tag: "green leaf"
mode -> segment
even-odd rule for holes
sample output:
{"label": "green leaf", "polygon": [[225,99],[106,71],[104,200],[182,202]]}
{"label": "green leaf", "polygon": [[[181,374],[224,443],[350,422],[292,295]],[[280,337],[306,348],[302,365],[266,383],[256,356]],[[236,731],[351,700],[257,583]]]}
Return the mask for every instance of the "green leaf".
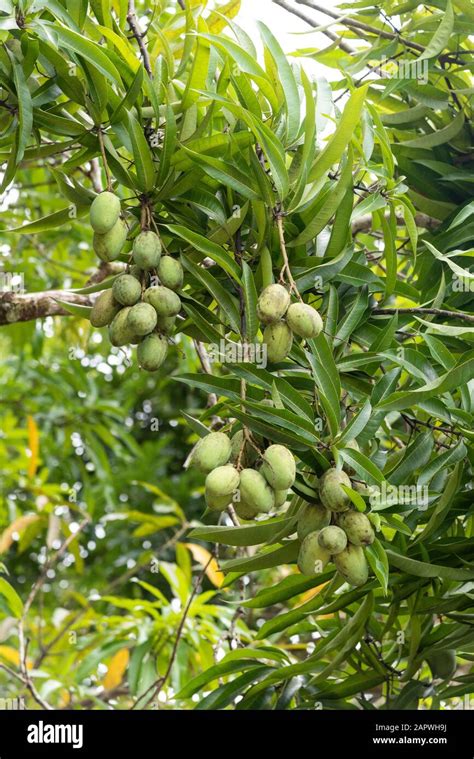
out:
{"label": "green leaf", "polygon": [[264,42],[268,48],[277,68],[285,100],[287,141],[289,144],[293,143],[298,135],[300,124],[300,113],[301,107],[298,89],[294,74],[288,59],[277,40],[267,26],[262,21],[256,21]]}
{"label": "green leaf", "polygon": [[[198,36],[196,47],[191,58],[192,64],[185,90],[182,99],[182,107],[184,111],[199,99],[199,91],[205,88],[209,68],[210,52],[210,48],[209,44],[202,36]],[[199,17],[197,23],[198,32],[203,35],[208,29],[207,25],[202,17]]]}
{"label": "green leaf", "polygon": [[73,315],[77,316],[82,318],[89,319],[92,307],[78,304],[74,304],[55,298],[54,300],[66,311]]}
{"label": "green leaf", "polygon": [[259,325],[257,317],[257,304],[258,296],[252,271],[247,263],[243,260],[242,265],[242,280],[245,305],[245,317],[246,337],[250,340],[254,340],[259,330]]}
{"label": "green leaf", "polygon": [[8,605],[12,613],[15,617],[20,618],[22,614],[23,610],[23,603],[21,599],[17,593],[14,589],[5,579],[0,577],[0,594],[5,598]]}
{"label": "green leaf", "polygon": [[440,14],[441,18],[438,28],[418,60],[419,61],[437,57],[447,47],[453,32],[454,24],[454,13],[451,0],[447,0],[445,10]]}
{"label": "green leaf", "polygon": [[259,545],[268,542],[275,535],[287,526],[291,526],[295,521],[291,518],[275,518],[249,525],[234,527],[223,527],[219,526],[207,527],[200,527],[192,530],[188,537],[191,537],[220,544],[236,546],[248,546]]}
{"label": "green leaf", "polygon": [[342,116],[339,122],[335,132],[326,146],[317,158],[315,163],[310,171],[308,179],[312,182],[316,182],[324,176],[336,162],[340,160],[346,148],[353,136],[356,127],[360,120],[362,109],[368,90],[368,85],[364,85],[354,91],[347,102]]}
{"label": "green leaf", "polygon": [[209,257],[221,266],[223,270],[232,276],[234,280],[240,284],[241,280],[241,273],[238,265],[230,254],[224,248],[209,240],[208,238],[181,225],[173,224],[166,225],[166,227],[171,233],[177,235],[202,253]]}
{"label": "green leaf", "polygon": [[455,118],[451,120],[448,125],[441,129],[414,139],[402,142],[400,144],[407,147],[414,148],[422,148],[426,149],[436,147],[449,142],[457,136],[463,128],[465,120],[464,111],[459,111]]}
{"label": "green leaf", "polygon": [[144,134],[142,126],[130,112],[128,118],[129,133],[133,152],[135,167],[139,184],[139,189],[145,192],[149,192],[154,189],[155,184],[156,174],[150,148]]}
{"label": "green leaf", "polygon": [[399,554],[391,550],[387,550],[387,554],[390,564],[408,574],[425,578],[439,578],[462,582],[466,582],[474,579],[474,569],[470,570],[453,568],[447,566],[419,561]]}

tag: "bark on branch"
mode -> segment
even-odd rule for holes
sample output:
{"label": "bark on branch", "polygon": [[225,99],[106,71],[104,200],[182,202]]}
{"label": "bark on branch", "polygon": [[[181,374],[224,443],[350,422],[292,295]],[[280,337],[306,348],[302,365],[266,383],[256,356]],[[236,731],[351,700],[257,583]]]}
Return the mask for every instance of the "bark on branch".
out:
{"label": "bark on branch", "polygon": [[[52,290],[45,292],[22,293],[9,292],[0,294],[0,326],[58,315],[64,316],[71,315],[57,303],[56,299],[73,304],[91,306],[96,296],[82,295],[65,290]],[[103,263],[88,280],[87,285],[98,284],[106,278],[123,270],[123,266],[119,264],[107,264]]]}

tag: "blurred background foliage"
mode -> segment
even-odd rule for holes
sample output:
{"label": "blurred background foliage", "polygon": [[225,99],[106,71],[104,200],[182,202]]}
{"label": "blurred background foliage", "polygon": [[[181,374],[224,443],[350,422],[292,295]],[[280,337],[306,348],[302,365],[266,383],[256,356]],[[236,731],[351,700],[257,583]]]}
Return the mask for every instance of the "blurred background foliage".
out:
{"label": "blurred background foliage", "polygon": [[[92,195],[103,183],[96,134],[84,117],[107,97],[107,73],[95,71],[90,58],[103,48],[123,75],[123,91],[112,90],[106,112],[135,111],[158,136],[160,160],[164,160],[167,128],[175,112],[179,137],[167,154],[181,166],[179,193],[164,184],[159,201],[162,223],[185,224],[204,237],[214,234],[219,245],[231,247],[233,204],[250,210],[243,230],[247,251],[268,246],[277,270],[278,239],[263,202],[254,199],[256,188],[266,199],[275,189],[247,153],[249,131],[233,109],[220,109],[201,93],[216,85],[208,69],[221,71],[222,94],[256,112],[268,98],[273,110],[257,119],[282,196],[287,178],[280,150],[288,164],[293,213],[284,224],[301,291],[309,291],[329,240],[333,246],[323,292],[313,300],[341,331],[342,344],[332,345],[347,404],[343,423],[359,415],[378,380],[378,395],[393,402],[361,435],[366,454],[349,461],[361,478],[430,483],[431,505],[424,515],[396,506],[382,515],[384,542],[419,564],[392,565],[388,595],[388,559],[383,545],[368,587],[352,590],[300,577],[292,563],[280,562],[256,572],[221,574],[217,564],[223,557],[252,562],[255,548],[230,548],[189,537],[189,528],[201,525],[203,478],[182,467],[197,436],[182,412],[208,422],[207,391],[219,392],[219,413],[234,419],[226,399],[226,382],[205,389],[196,377],[201,368],[190,337],[208,338],[189,318],[177,335],[162,372],[145,377],[127,351],[116,349],[83,318],[59,315],[1,326],[2,379],[0,457],[0,683],[2,697],[25,697],[29,708],[272,708],[453,708],[472,694],[473,662],[472,328],[469,321],[434,322],[433,315],[393,313],[399,308],[427,307],[471,313],[473,291],[457,282],[471,283],[474,214],[472,174],[472,5],[468,2],[342,3],[325,44],[295,43],[294,59],[315,60],[325,71],[309,88],[298,73],[301,112],[314,100],[314,119],[324,135],[317,158],[354,85],[369,82],[361,123],[346,124],[333,147],[334,176],[318,169],[308,188],[303,170],[307,146],[285,134],[290,109],[279,77],[293,81],[264,31],[266,78],[252,70],[252,43],[238,23],[239,2],[172,2],[136,3],[156,79],[162,77],[158,110],[146,84],[136,79],[139,50],[127,24],[127,2],[49,2],[0,2],[1,71],[0,150],[4,174],[0,239],[4,270],[31,293],[82,288],[97,270],[86,213]],[[137,215],[142,176],[150,169],[150,155],[127,150],[114,152],[126,128],[118,118],[107,152],[131,215]],[[200,138],[214,109],[216,131],[230,134],[214,165],[197,152],[184,155],[182,144]],[[403,57],[425,57],[427,83],[380,75],[380,68]],[[422,403],[397,406],[400,396],[425,386],[464,362],[468,369],[438,397],[434,386]],[[426,663],[427,652],[447,649],[458,651],[457,679],[435,678]],[[309,24],[322,26],[313,3],[276,2]],[[282,373],[304,397],[312,396],[301,376],[310,367],[296,347],[299,370]],[[207,290],[190,275],[186,282],[196,304],[212,307]],[[319,471],[323,457],[305,453],[305,438],[294,437],[297,450]],[[349,160],[355,163],[350,191],[339,183]],[[208,59],[194,32],[214,34]],[[81,48],[73,29],[84,29],[93,51]],[[176,229],[167,241],[175,252],[183,245]],[[250,260],[257,285],[263,281],[256,257]],[[6,231],[46,218],[20,235]],[[434,562],[446,572],[433,578],[425,568]],[[392,313],[372,316],[375,307],[392,307]],[[284,421],[274,420],[281,436],[289,433]],[[36,118],[29,121],[26,85]],[[307,111],[301,138],[312,129]],[[29,609],[28,593],[42,579]],[[345,12],[360,26],[339,21]],[[257,380],[248,392],[263,396]],[[397,411],[409,411],[411,425]],[[426,541],[414,542],[425,528]],[[71,202],[78,218],[69,218]]]}

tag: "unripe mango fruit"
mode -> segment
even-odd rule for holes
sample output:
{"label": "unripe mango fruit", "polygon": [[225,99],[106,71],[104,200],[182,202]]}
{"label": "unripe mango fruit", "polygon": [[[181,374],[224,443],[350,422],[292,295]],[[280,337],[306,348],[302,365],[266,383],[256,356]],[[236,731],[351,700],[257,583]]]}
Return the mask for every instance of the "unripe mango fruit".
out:
{"label": "unripe mango fruit", "polygon": [[174,291],[181,289],[183,282],[184,275],[183,268],[180,262],[168,255],[161,256],[161,258],[157,268],[157,273],[162,285]]}
{"label": "unripe mango fruit", "polygon": [[105,262],[109,262],[117,259],[121,252],[127,238],[128,230],[126,223],[120,217],[110,230],[103,234],[95,232],[93,236],[93,249],[98,257]]}
{"label": "unripe mango fruit", "polygon": [[136,341],[136,335],[131,328],[128,322],[128,317],[131,307],[123,307],[116,315],[110,324],[109,329],[109,338],[111,343],[116,347],[120,347],[132,343]]}
{"label": "unripe mango fruit", "polygon": [[295,460],[290,450],[282,445],[275,444],[268,447],[263,455],[263,463],[260,471],[274,490],[287,490],[295,483],[296,469]]}
{"label": "unripe mango fruit", "polygon": [[144,338],[137,347],[137,358],[139,366],[146,371],[157,371],[163,363],[166,357],[168,350],[167,340],[160,335],[152,334]]}
{"label": "unripe mango fruit", "polygon": [[103,191],[93,201],[90,208],[90,222],[94,231],[100,234],[104,234],[110,230],[118,220],[120,215],[121,207],[120,199],[114,194],[108,191]]}
{"label": "unripe mango fruit", "polygon": [[441,651],[435,651],[427,656],[427,660],[433,675],[433,677],[445,680],[451,679],[455,673],[457,668],[456,657],[456,651],[453,649],[446,649]]}
{"label": "unripe mango fruit", "polygon": [[292,346],[293,338],[293,334],[291,330],[285,322],[281,321],[274,324],[269,324],[265,329],[263,335],[263,342],[266,346],[267,359],[271,363],[277,363],[283,361],[289,354]]}
{"label": "unripe mango fruit", "polygon": [[282,506],[286,503],[288,495],[288,493],[287,489],[282,489],[280,490],[275,490],[274,492],[275,504],[275,508],[278,508]]}
{"label": "unripe mango fruit", "polygon": [[112,291],[114,297],[117,302],[125,306],[130,306],[135,304],[140,300],[141,292],[141,286],[138,280],[130,274],[122,274],[116,278],[113,284]]}
{"label": "unripe mango fruit", "polygon": [[368,564],[363,549],[359,546],[355,546],[350,543],[348,543],[346,548],[340,553],[334,556],[334,562],[339,572],[349,584],[356,586],[360,586],[366,583],[368,578]]}
{"label": "unripe mango fruit", "polygon": [[287,312],[286,320],[293,333],[303,338],[310,339],[316,338],[321,332],[323,328],[323,323],[320,315],[316,309],[306,304],[297,302],[290,305]]}
{"label": "unripe mango fruit", "polygon": [[319,540],[319,531],[309,533],[304,539],[299,550],[297,563],[301,573],[309,576],[321,573],[331,557],[329,552],[320,545]]}
{"label": "unripe mango fruit", "polygon": [[241,519],[248,520],[254,519],[257,516],[258,512],[250,506],[244,501],[240,500],[241,501],[234,501],[233,505],[237,514]]}
{"label": "unripe mango fruit", "polygon": [[309,533],[317,531],[325,527],[330,524],[331,514],[329,510],[324,507],[321,503],[312,504],[306,503],[302,508],[299,513],[297,525],[297,533],[300,540],[303,540]]}
{"label": "unripe mango fruit", "polygon": [[351,487],[351,483],[350,479],[346,473],[342,471],[333,468],[326,471],[320,479],[319,494],[322,502],[325,507],[336,512],[348,510],[351,504],[350,499],[340,485]]}
{"label": "unripe mango fruit", "polygon": [[236,468],[230,464],[226,464],[215,468],[207,475],[205,485],[207,491],[213,495],[220,496],[232,496],[239,486],[240,476]]}
{"label": "unripe mango fruit", "polygon": [[181,301],[178,295],[172,290],[163,286],[153,286],[146,289],[143,295],[143,301],[152,305],[158,315],[167,317],[176,316],[181,309]]}
{"label": "unripe mango fruit", "polygon": [[266,513],[274,508],[275,498],[273,490],[262,475],[254,469],[246,468],[241,471],[240,478],[240,495],[242,500],[259,513]]}
{"label": "unripe mango fruit", "polygon": [[320,546],[328,551],[332,555],[336,555],[342,552],[347,547],[347,536],[343,529],[334,525],[330,525],[323,528],[319,533],[319,542]]}
{"label": "unripe mango fruit", "polygon": [[231,444],[230,440],[226,434],[221,432],[212,432],[202,438],[198,441],[191,455],[191,463],[203,472],[207,473],[218,467],[226,464],[229,460],[231,453]]}
{"label": "unripe mango fruit", "polygon": [[170,317],[157,315],[157,326],[158,330],[164,334],[169,335],[173,333],[176,321],[176,317],[174,316]]}
{"label": "unripe mango fruit", "polygon": [[257,305],[257,312],[259,320],[264,324],[270,324],[278,322],[285,314],[290,304],[290,296],[286,288],[279,284],[271,284],[263,290],[259,297]]}
{"label": "unripe mango fruit", "polygon": [[157,322],[157,317],[156,312],[152,306],[148,303],[140,302],[130,308],[127,319],[128,324],[132,332],[137,335],[146,335],[151,333],[155,327]]}
{"label": "unripe mango fruit", "polygon": [[375,534],[371,524],[367,516],[361,512],[350,510],[337,516],[337,523],[345,532],[350,543],[357,546],[367,546],[372,544],[375,539]]}
{"label": "unripe mango fruit", "polygon": [[106,290],[98,296],[93,305],[90,315],[90,321],[93,326],[99,328],[110,324],[120,309],[120,305],[115,300],[113,296],[112,290]]}
{"label": "unripe mango fruit", "polygon": [[154,231],[142,231],[135,239],[133,245],[133,257],[134,263],[142,269],[147,270],[158,267],[161,255],[161,242],[159,237]]}
{"label": "unripe mango fruit", "polygon": [[232,448],[231,459],[233,463],[237,463],[241,451],[243,446],[243,451],[240,460],[240,464],[245,468],[251,467],[256,461],[258,454],[254,447],[247,441],[244,443],[244,430],[239,430],[232,436],[231,440]]}

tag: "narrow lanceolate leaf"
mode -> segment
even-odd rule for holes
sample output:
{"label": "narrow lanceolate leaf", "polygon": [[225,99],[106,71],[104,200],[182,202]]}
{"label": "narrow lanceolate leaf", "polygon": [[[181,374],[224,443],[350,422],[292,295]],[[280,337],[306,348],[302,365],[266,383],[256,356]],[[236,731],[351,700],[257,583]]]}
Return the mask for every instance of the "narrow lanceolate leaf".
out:
{"label": "narrow lanceolate leaf", "polygon": [[31,136],[33,121],[33,109],[30,92],[25,77],[22,67],[15,59],[12,63],[14,81],[17,95],[18,107],[18,135],[16,149],[16,161],[20,162],[23,158],[26,147]]}
{"label": "narrow lanceolate leaf", "polygon": [[387,554],[390,564],[406,573],[425,578],[439,578],[462,582],[474,579],[474,569],[460,569],[442,565],[425,562],[413,559],[395,552],[392,550],[387,550]]}
{"label": "narrow lanceolate leaf", "polygon": [[182,225],[177,225],[171,224],[166,226],[170,232],[177,235],[205,255],[209,257],[217,263],[240,284],[240,269],[231,254],[222,247],[211,241],[202,235],[187,228]]}
{"label": "narrow lanceolate leaf", "polygon": [[21,616],[23,609],[23,603],[15,590],[5,579],[0,577],[0,595],[5,599],[10,610],[13,615],[18,618]]}
{"label": "narrow lanceolate leaf", "polygon": [[292,68],[280,45],[268,27],[262,22],[257,22],[264,42],[267,46],[277,68],[280,79],[285,100],[285,106],[287,122],[287,141],[290,145],[298,135],[300,123],[300,112],[301,108],[298,88]]}
{"label": "narrow lanceolate leaf", "polygon": [[181,260],[184,266],[208,291],[213,297],[220,308],[222,308],[229,320],[230,325],[235,332],[240,332],[240,317],[238,305],[236,300],[218,281],[208,270],[198,266],[185,256],[181,256]]}
{"label": "narrow lanceolate leaf", "polygon": [[237,527],[224,527],[216,526],[197,528],[192,531],[189,536],[197,539],[204,540],[226,545],[239,546],[247,546],[258,545],[268,542],[273,536],[282,531],[285,526],[293,524],[293,519],[289,518],[275,518],[270,520],[249,525]]}
{"label": "narrow lanceolate leaf", "polygon": [[132,145],[135,167],[136,172],[139,184],[139,189],[145,192],[148,192],[154,189],[156,174],[151,152],[150,148],[143,132],[143,128],[132,114],[129,114],[128,122],[130,138]]}
{"label": "narrow lanceolate leaf", "polygon": [[414,139],[402,142],[401,145],[413,148],[415,147],[428,149],[442,145],[452,140],[459,134],[463,127],[465,120],[464,114],[461,110],[454,119],[450,120],[446,127],[441,129]]}
{"label": "narrow lanceolate leaf", "polygon": [[25,234],[30,234],[43,232],[60,227],[73,221],[76,216],[84,216],[89,210],[88,206],[84,206],[73,209],[69,207],[53,213],[31,222],[29,222],[20,227],[4,230],[6,232]]}
{"label": "narrow lanceolate leaf", "polygon": [[257,315],[257,304],[258,296],[252,271],[247,263],[243,260],[242,265],[242,283],[245,306],[245,327],[246,337],[250,340],[254,340],[259,330],[259,325]]}
{"label": "narrow lanceolate leaf", "polygon": [[451,0],[447,0],[446,7],[444,11],[439,15],[440,21],[438,28],[424,51],[418,59],[420,61],[436,57],[447,47],[453,31],[454,23],[454,12]]}
{"label": "narrow lanceolate leaf", "polygon": [[[199,91],[205,88],[209,68],[210,50],[209,42],[200,35],[197,39],[196,48],[192,57],[192,66],[182,101],[182,107],[184,111],[199,99]],[[201,16],[198,20],[198,32],[204,35],[207,31],[207,25]]]}
{"label": "narrow lanceolate leaf", "polygon": [[360,120],[363,106],[369,85],[365,85],[355,90],[349,99],[346,105],[342,116],[335,132],[326,146],[317,158],[315,163],[309,174],[309,180],[313,182],[317,181],[327,173],[334,163],[341,160],[343,153],[353,136],[356,127]]}
{"label": "narrow lanceolate leaf", "polygon": [[70,303],[66,301],[55,299],[58,304],[66,311],[76,316],[83,318],[89,319],[92,307],[83,305]]}
{"label": "narrow lanceolate leaf", "polygon": [[471,356],[460,363],[455,367],[437,379],[421,387],[414,390],[401,391],[393,393],[379,403],[376,409],[386,412],[390,411],[401,410],[417,404],[430,398],[437,397],[442,393],[451,391],[464,385],[474,378],[474,357]]}
{"label": "narrow lanceolate leaf", "polygon": [[106,77],[111,79],[121,87],[122,83],[121,77],[116,67],[111,61],[107,54],[99,44],[89,40],[82,35],[58,25],[51,25],[51,31],[57,36],[62,47],[67,51],[71,50],[77,53],[90,63]]}

